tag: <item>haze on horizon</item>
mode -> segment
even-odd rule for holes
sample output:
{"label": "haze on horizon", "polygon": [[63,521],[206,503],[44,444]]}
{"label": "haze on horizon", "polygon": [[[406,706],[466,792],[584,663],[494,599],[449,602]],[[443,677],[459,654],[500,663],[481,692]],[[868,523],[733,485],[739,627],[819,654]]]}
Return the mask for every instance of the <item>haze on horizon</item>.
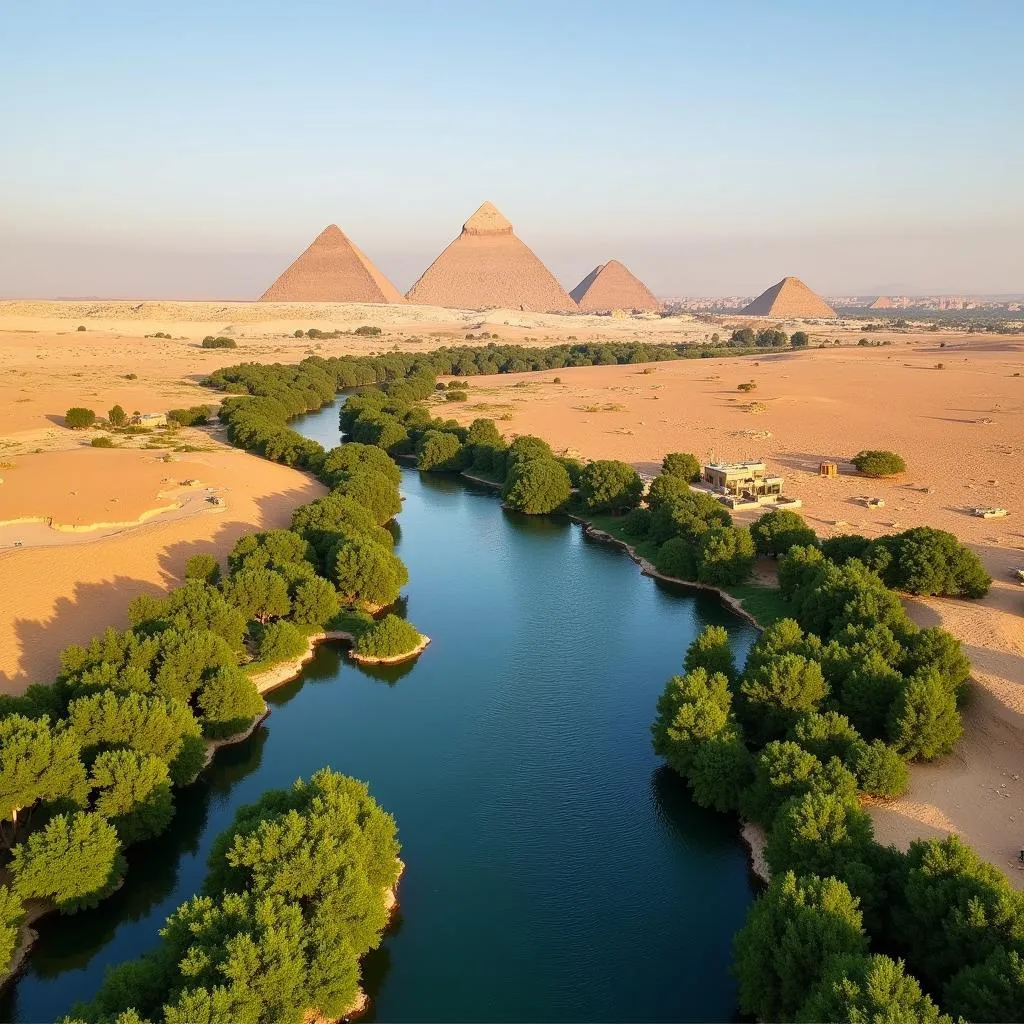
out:
{"label": "haze on horizon", "polygon": [[256,298],[327,223],[336,222],[404,292],[486,198],[493,201],[568,289],[609,257],[622,260],[659,295],[753,295],[788,273],[826,294],[1024,292],[1024,137],[1020,131],[1024,73],[1017,50],[1024,26],[1024,7],[1013,1],[842,5],[744,0],[723,4],[642,0],[627,7],[569,0],[507,4],[382,2],[374,5],[280,0],[88,4],[10,5],[4,12],[5,54],[0,76],[0,297]]}

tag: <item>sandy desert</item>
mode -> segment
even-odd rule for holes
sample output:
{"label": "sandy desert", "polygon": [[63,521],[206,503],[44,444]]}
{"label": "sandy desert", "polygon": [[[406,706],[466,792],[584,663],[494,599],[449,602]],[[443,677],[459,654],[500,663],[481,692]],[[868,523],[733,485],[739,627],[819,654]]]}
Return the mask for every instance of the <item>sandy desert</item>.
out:
{"label": "sandy desert", "polygon": [[[1014,825],[1024,825],[1024,592],[1010,577],[1024,562],[1024,531],[1018,477],[1024,442],[1024,342],[995,336],[919,331],[871,334],[882,347],[857,347],[863,324],[783,321],[784,330],[807,329],[811,349],[737,359],[695,360],[472,378],[467,402],[444,404],[445,416],[495,418],[504,434],[537,433],[558,448],[590,458],[620,458],[653,475],[665,451],[690,450],[702,458],[761,458],[786,479],[785,492],[803,501],[802,512],[820,535],[857,531],[869,535],[923,524],[951,530],[978,551],[996,582],[983,602],[915,600],[910,609],[920,624],[941,624],[965,642],[978,684],[965,714],[966,734],[953,758],[913,770],[911,792],[893,804],[872,808],[880,838],[905,846],[912,837],[958,831],[1023,888]],[[146,437],[119,451],[90,448],[91,432],[70,431],[62,424],[65,408],[83,404],[103,415],[112,404],[148,412],[217,401],[199,382],[214,368],[242,361],[297,361],[306,356],[422,349],[464,343],[467,334],[541,345],[576,340],[704,341],[748,322],[744,318],[564,316],[507,310],[465,311],[411,305],[77,301],[65,303],[0,301],[0,521],[0,562],[7,585],[0,601],[0,684],[7,693],[53,677],[61,648],[110,624],[122,625],[132,596],[164,589],[179,580],[187,557],[204,550],[223,556],[244,529],[287,524],[291,509],[322,490],[312,478],[228,447],[216,428],[181,430],[161,448],[146,448]],[[892,448],[905,456],[909,470],[896,479],[877,481],[857,476],[846,460],[862,448]],[[382,328],[377,337],[295,338],[295,330],[349,331],[364,324]],[[1005,506],[1010,516],[991,521],[968,514],[972,506]],[[208,334],[232,337],[237,349],[205,350],[198,343]],[[839,478],[821,478],[816,469],[826,459],[840,462]],[[882,498],[882,508],[866,508],[865,497]]]}

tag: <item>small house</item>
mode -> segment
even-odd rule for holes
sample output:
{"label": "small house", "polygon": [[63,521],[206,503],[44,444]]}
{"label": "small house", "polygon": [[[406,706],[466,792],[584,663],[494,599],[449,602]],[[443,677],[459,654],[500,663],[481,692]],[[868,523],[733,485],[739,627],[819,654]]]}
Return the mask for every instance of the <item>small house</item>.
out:
{"label": "small house", "polygon": [[801,504],[798,500],[784,498],[782,493],[784,478],[770,474],[764,462],[744,462],[740,463],[706,463],[701,469],[700,483],[694,486],[711,492],[731,508],[748,508],[763,505],[778,505],[784,507],[797,507]]}
{"label": "small house", "polygon": [[150,427],[150,428],[167,426],[167,413],[135,413],[130,420],[131,425],[136,426]]}

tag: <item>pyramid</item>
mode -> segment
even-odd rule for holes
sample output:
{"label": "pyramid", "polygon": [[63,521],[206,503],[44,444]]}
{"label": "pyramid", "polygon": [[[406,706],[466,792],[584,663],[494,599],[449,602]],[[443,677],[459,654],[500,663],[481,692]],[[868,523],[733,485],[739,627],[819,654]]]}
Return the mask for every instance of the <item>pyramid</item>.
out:
{"label": "pyramid", "polygon": [[544,312],[576,312],[578,307],[536,255],[515,235],[511,223],[489,202],[485,202],[464,224],[461,233],[434,261],[406,294],[407,300],[413,303],[467,309],[498,307]]}
{"label": "pyramid", "polygon": [[879,296],[870,304],[869,309],[889,309],[893,308],[893,304],[889,297],[885,296]]}
{"label": "pyramid", "polygon": [[627,310],[660,311],[661,305],[649,289],[620,262],[612,260],[605,264],[599,265],[569,293],[583,312],[607,312],[618,309]]}
{"label": "pyramid", "polygon": [[293,262],[261,296],[260,301],[399,303],[406,301],[391,283],[336,225],[331,224],[321,232],[305,251]]}
{"label": "pyramid", "polygon": [[741,311],[742,315],[757,316],[769,316],[779,318],[834,318],[838,315],[823,299],[807,287],[802,281],[794,277],[787,277],[762,293]]}

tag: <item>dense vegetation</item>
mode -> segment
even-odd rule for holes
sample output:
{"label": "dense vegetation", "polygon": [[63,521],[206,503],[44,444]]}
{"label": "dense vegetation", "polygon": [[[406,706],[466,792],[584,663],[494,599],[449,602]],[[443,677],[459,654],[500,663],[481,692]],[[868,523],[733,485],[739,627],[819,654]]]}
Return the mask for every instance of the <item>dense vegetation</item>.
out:
{"label": "dense vegetation", "polygon": [[896,453],[885,450],[863,450],[853,457],[851,461],[857,470],[866,476],[877,477],[886,477],[896,475],[905,471],[906,467],[904,459]]}
{"label": "dense vegetation", "polygon": [[141,1024],[149,1020],[192,1024],[199,1021],[300,1023],[311,1009],[332,1020],[343,1017],[357,1001],[360,957],[378,945],[389,916],[387,893],[397,882],[399,866],[395,822],[374,801],[363,783],[325,769],[289,790],[268,791],[254,804],[239,808],[231,827],[215,840],[202,893],[179,907],[167,921],[158,946],[139,959],[110,968],[94,1001],[77,1007],[63,1024]]}
{"label": "dense vegetation", "polygon": [[[970,1020],[1024,1020],[1024,896],[957,839],[914,841],[906,855],[878,844],[858,796],[896,797],[907,787],[907,761],[932,759],[951,752],[961,732],[959,708],[970,667],[958,640],[940,629],[920,629],[911,623],[896,594],[845,545],[832,545],[835,562],[815,546],[792,544],[779,561],[780,587],[792,615],[763,631],[740,672],[733,660],[724,628],[710,626],[689,647],[682,674],[668,681],[652,729],[654,748],[688,782],[697,803],[757,821],[768,831],[765,855],[774,877],[736,940],[736,966],[742,1011],[766,1020],[943,1020],[936,1003]],[[760,546],[774,554],[802,530],[801,524],[770,512],[754,530]],[[902,541],[885,538],[900,560]],[[916,565],[918,557],[905,552],[902,559]]]}

